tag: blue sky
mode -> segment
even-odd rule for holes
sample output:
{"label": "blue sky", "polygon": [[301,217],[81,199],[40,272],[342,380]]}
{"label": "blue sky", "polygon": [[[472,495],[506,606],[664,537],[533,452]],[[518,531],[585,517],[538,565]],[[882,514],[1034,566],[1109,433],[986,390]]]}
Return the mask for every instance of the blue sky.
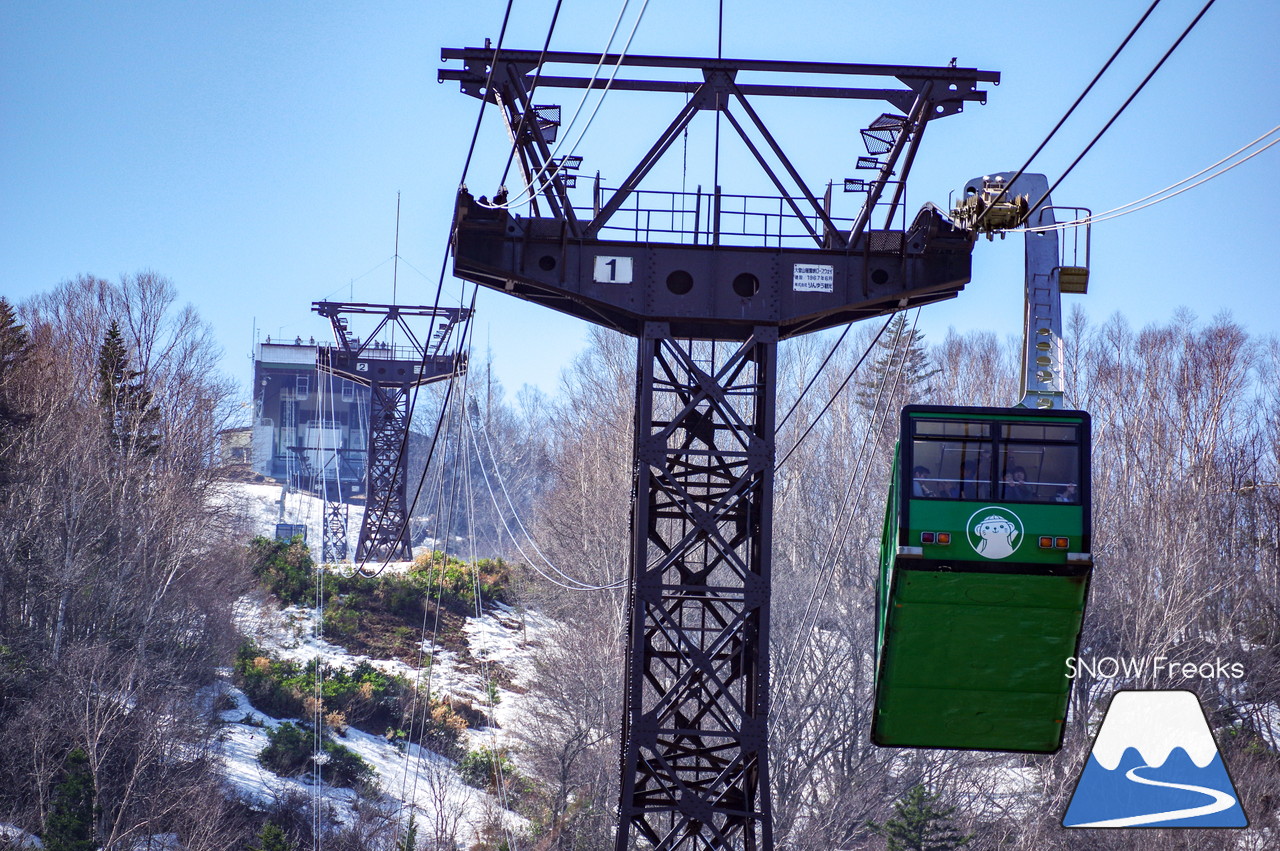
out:
{"label": "blue sky", "polygon": [[[440,47],[477,46],[499,34],[504,2],[24,2],[0,0],[0,294],[17,301],[83,272],[110,278],[148,268],[167,275],[210,322],[225,348],[225,370],[246,384],[254,322],[265,336],[325,335],[327,328],[309,309],[319,297],[390,300],[397,191],[402,199],[397,298],[404,303],[433,298],[454,197],[479,103],[436,79]],[[945,65],[949,60],[1004,74],[986,103],[935,123],[925,137],[906,198],[912,211],[928,200],[942,205],[969,177],[1018,168],[1146,8],[1148,0],[1042,0],[1038,2],[725,2],[724,55],[738,57]],[[1280,123],[1280,4],[1258,0],[1220,0],[1108,134],[1055,193],[1055,202],[1104,211],[1144,196],[1203,168]],[[1092,288],[1082,303],[1097,320],[1122,310],[1134,325],[1166,321],[1183,305],[1205,318],[1229,310],[1254,333],[1280,333],[1274,295],[1272,202],[1280,173],[1280,145],[1224,176],[1163,204],[1094,227]],[[495,374],[513,391],[528,382],[554,392],[559,371],[583,345],[584,324],[496,294],[480,294],[476,343],[492,350]],[[1165,0],[1131,47],[1032,168],[1055,179],[1200,9],[1202,0]],[[760,108],[811,186],[852,175],[859,130],[888,105],[761,104]],[[1020,237],[976,246],[973,282],[958,299],[925,309],[920,325],[935,340],[953,327],[1020,334],[1022,305]],[[579,147],[586,172],[618,180],[681,104],[659,96],[611,94]],[[630,49],[636,53],[715,55],[717,4],[650,0]],[[621,3],[565,0],[552,49],[601,51]],[[508,148],[495,113],[487,116],[467,183],[478,193],[493,194]],[[516,0],[506,46],[541,48],[554,0]],[[710,124],[690,128],[687,183],[709,185]],[[720,167],[725,192],[758,192],[763,180],[727,147]],[[678,189],[681,148],[646,187]],[[623,31],[628,31],[644,0],[630,0]],[[573,108],[576,92],[544,98]]]}

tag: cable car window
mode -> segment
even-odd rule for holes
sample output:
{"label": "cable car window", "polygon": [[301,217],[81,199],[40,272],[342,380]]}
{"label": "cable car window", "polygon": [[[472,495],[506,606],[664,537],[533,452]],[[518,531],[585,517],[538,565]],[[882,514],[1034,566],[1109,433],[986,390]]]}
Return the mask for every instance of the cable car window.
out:
{"label": "cable car window", "polygon": [[944,440],[932,439],[913,441],[912,480],[912,496],[919,498],[968,499],[972,500],[991,499],[993,444],[988,440]]}
{"label": "cable car window", "polygon": [[1048,425],[1017,423],[1009,423],[1004,426],[1004,436],[1011,440],[1027,440],[1077,442],[1078,428],[1073,425]]}
{"label": "cable car window", "polygon": [[915,435],[923,437],[952,437],[991,438],[991,423],[954,420],[933,421],[929,420],[915,420]]}
{"label": "cable car window", "polygon": [[1078,504],[1080,500],[1078,484],[1079,476],[1079,448],[1073,445],[1010,443],[1005,448],[1002,476],[999,485],[999,497],[1004,501],[1027,502],[1054,502]]}
{"label": "cable car window", "polygon": [[911,498],[981,500],[1016,502],[1080,504],[1079,428],[1077,424],[946,420],[915,420],[911,444],[910,483]]}

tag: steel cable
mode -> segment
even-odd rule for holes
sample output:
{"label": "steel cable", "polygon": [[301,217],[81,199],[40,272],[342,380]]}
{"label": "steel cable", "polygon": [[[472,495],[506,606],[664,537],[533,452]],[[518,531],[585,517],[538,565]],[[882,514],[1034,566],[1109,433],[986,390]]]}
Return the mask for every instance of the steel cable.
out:
{"label": "steel cable", "polygon": [[1068,119],[1118,57],[1162,0],[1154,0],[1144,13],[1085,88],[1038,146],[996,196],[988,207],[982,211],[975,222],[975,228],[986,216],[993,207],[1004,197],[1008,190],[1025,171]]}
{"label": "steel cable", "polygon": [[[1161,203],[1223,175],[1279,143],[1280,139],[1276,139],[1228,166],[1188,185],[1182,186],[1227,161],[1280,130],[1279,125],[1226,157],[1198,172],[1144,197],[1096,215],[1053,224],[1017,229],[1010,232],[1046,232],[1069,229],[1118,218]],[[1183,187],[1173,192],[1168,191],[1179,186]]]}
{"label": "steel cable", "polygon": [[[527,565],[545,579],[558,587],[574,591],[592,591],[607,590],[625,587],[627,583],[626,579],[605,585],[594,585],[575,578],[562,571],[544,556],[542,557],[548,567],[573,585],[565,584],[542,570],[535,559],[531,558],[521,545],[519,538],[512,530],[503,513],[482,461],[480,467],[482,476],[496,513],[508,535]],[[469,424],[469,433],[478,458],[482,455],[479,444],[475,438],[475,428]],[[530,543],[541,556],[542,554],[526,531]]]}
{"label": "steel cable", "polygon": [[[629,51],[630,47],[650,0],[644,0],[636,19],[601,94],[588,118],[586,125],[579,132],[566,157],[573,156],[586,133],[590,128],[612,86],[618,72]],[[534,188],[540,177],[545,174],[561,148],[577,118],[578,111],[576,111],[560,142],[553,151],[549,159],[529,181],[526,186],[518,191],[514,201],[510,197],[502,203],[491,203],[484,205],[490,208],[508,210],[521,205],[545,189],[548,184],[545,182]],[[601,59],[596,68],[580,102],[578,110],[585,104],[606,55],[602,54]],[[621,20],[621,12],[615,30]],[[611,33],[610,44],[613,38]]]}
{"label": "steel cable", "polygon": [[1025,223],[1035,213],[1051,194],[1089,152],[1099,139],[1104,135],[1138,95],[1217,0],[1207,0],[1207,2],[1155,65],[1102,128],[1085,147],[1062,174],[1046,191],[1043,196],[1032,205],[1022,219]]}
{"label": "steel cable", "polygon": [[[837,513],[841,517],[828,540],[828,544],[818,564],[825,565],[844,543],[852,524],[852,512],[849,508],[861,499],[870,471],[870,465],[862,465],[868,447],[874,442],[871,436],[874,430],[882,428],[889,411],[884,393],[890,373],[886,369],[879,386],[860,451],[855,461],[853,473]],[[777,710],[785,706],[790,689],[786,687],[793,669],[790,665],[806,642],[816,620],[814,611],[819,599],[824,599],[835,571],[828,569],[815,573],[815,582],[801,617],[800,626],[796,638],[783,655],[778,691],[780,695]],[[905,351],[898,361],[893,386],[899,386],[906,361]],[[911,331],[906,337],[908,344],[914,335],[920,312],[918,307]],[[896,355],[901,338],[900,332],[895,338],[892,350]],[[882,409],[882,398],[886,403]]]}
{"label": "steel cable", "polygon": [[842,382],[813,420],[784,456],[775,466],[775,471],[781,468],[786,461],[798,448],[836,400],[865,360],[870,354],[896,314],[889,315],[884,324]]}

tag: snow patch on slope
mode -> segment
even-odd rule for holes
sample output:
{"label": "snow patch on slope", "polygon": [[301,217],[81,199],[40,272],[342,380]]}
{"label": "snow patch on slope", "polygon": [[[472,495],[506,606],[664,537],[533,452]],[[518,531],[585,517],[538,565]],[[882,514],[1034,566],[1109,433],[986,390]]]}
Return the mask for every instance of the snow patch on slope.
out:
{"label": "snow patch on slope", "polygon": [[[464,701],[484,712],[497,671],[488,665],[502,665],[513,688],[493,687],[497,702],[490,713],[496,725],[468,730],[470,749],[502,747],[521,714],[522,690],[534,675],[531,653],[555,623],[548,618],[499,604],[483,616],[467,618],[463,630],[469,650],[464,654],[422,641],[422,666],[354,654],[316,634],[320,616],[317,609],[297,606],[280,609],[263,594],[243,596],[236,606],[235,621],[240,632],[272,656],[303,664],[320,657],[326,667],[350,669],[363,662],[431,689],[431,693]],[[359,754],[374,768],[379,789],[396,805],[413,807],[420,824],[457,816],[464,833],[474,836],[482,820],[499,811],[495,797],[461,783],[451,760],[417,745],[397,746],[376,735],[353,728],[335,740]],[[278,777],[258,763],[258,755],[268,742],[268,732],[283,722],[254,709],[243,692],[227,683],[222,688],[233,706],[218,714],[224,723],[222,753],[228,779],[245,798],[262,807],[290,793],[309,797],[316,791],[341,824],[354,822],[356,792],[324,785],[317,791],[306,777]],[[501,810],[509,827],[523,826],[523,818]]]}
{"label": "snow patch on slope", "polygon": [[[474,837],[482,814],[496,811],[492,796],[462,783],[448,759],[416,745],[396,747],[384,739],[350,727],[346,735],[335,740],[357,754],[374,769],[376,786],[398,807],[411,806],[420,823],[432,823],[456,813],[463,832]],[[243,692],[227,683],[223,692],[233,705],[218,715],[223,723],[221,753],[226,776],[243,799],[262,807],[289,796],[309,798],[317,793],[325,808],[342,825],[355,823],[356,791],[324,784],[316,788],[309,777],[279,777],[262,766],[257,758],[269,740],[269,732],[284,722],[254,709]],[[523,826],[524,820],[510,812],[503,815],[511,827]]]}
{"label": "snow patch on slope", "polygon": [[[306,526],[306,542],[317,559],[322,548],[325,500],[306,492],[292,491],[285,493],[284,485],[271,483],[236,483],[226,484],[214,498],[214,503],[231,508],[242,520],[245,535],[274,538],[277,522]],[[365,509],[361,504],[348,504],[347,536],[349,555],[354,549],[363,520]],[[440,548],[440,541],[427,537],[413,550],[417,554]],[[409,562],[392,562],[385,567],[394,571],[404,571],[409,567]]]}

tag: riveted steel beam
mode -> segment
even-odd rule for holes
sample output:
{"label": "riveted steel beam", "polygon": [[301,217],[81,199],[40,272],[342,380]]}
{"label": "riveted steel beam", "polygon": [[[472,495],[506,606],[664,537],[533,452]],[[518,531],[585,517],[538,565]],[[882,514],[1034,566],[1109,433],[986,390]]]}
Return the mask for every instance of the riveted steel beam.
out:
{"label": "riveted steel beam", "polygon": [[850,250],[699,245],[570,238],[556,220],[512,216],[508,211],[481,206],[465,190],[459,194],[455,224],[454,273],[459,277],[639,337],[646,321],[668,322],[676,335],[701,339],[746,339],[756,325],[774,326],[782,339],[955,296],[970,279],[972,238],[932,207],[924,208],[907,231],[866,231]]}

